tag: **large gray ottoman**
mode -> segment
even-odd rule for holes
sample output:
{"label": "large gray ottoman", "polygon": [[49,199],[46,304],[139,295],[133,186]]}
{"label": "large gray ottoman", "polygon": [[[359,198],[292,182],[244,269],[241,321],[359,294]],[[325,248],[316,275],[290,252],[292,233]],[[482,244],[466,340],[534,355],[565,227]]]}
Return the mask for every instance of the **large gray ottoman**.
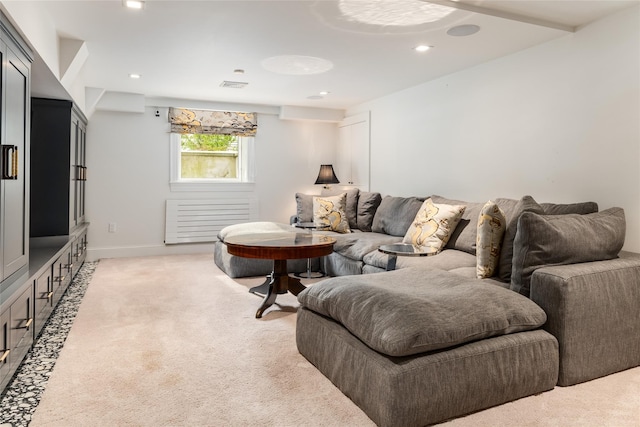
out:
{"label": "large gray ottoman", "polygon": [[[273,269],[273,261],[266,259],[245,258],[229,254],[224,243],[225,238],[233,236],[249,234],[281,232],[283,231],[304,233],[304,230],[295,228],[291,225],[279,223],[262,221],[237,224],[225,227],[218,234],[218,240],[214,246],[214,261],[217,266],[231,278],[262,276],[270,274]],[[307,259],[296,259],[287,261],[287,268],[289,273],[301,273],[307,271]],[[310,260],[312,271],[318,271],[321,263],[317,257]]]}
{"label": "large gray ottoman", "polygon": [[301,306],[298,313],[296,336],[298,350],[379,426],[420,426],[432,424],[554,388],[558,378],[558,343],[553,336],[540,328],[547,318],[543,310],[527,298],[507,289],[475,279],[466,279],[446,271],[406,268],[398,271],[360,276],[347,276],[329,279],[309,287],[298,296]]}

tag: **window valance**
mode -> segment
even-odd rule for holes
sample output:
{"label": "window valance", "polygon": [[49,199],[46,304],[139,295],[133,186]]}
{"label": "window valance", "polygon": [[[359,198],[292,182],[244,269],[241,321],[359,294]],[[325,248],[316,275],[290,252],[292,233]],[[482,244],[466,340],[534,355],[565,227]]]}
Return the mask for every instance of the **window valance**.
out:
{"label": "window valance", "polygon": [[215,111],[211,110],[202,110],[179,108],[169,108],[169,121],[171,124],[171,132],[183,134],[223,134],[241,136],[255,136],[257,129],[257,120],[256,113]]}

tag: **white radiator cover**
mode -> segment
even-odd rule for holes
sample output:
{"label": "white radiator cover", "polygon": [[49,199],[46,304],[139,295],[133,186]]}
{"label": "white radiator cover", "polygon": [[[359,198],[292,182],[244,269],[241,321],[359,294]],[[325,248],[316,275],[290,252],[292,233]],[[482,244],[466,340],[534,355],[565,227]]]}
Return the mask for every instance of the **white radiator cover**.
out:
{"label": "white radiator cover", "polygon": [[250,197],[242,198],[206,199],[186,200],[182,199],[174,200],[166,200],[165,244],[193,243],[206,242],[215,242],[219,231],[226,226],[245,222],[256,221],[258,217],[258,203],[256,198]]}

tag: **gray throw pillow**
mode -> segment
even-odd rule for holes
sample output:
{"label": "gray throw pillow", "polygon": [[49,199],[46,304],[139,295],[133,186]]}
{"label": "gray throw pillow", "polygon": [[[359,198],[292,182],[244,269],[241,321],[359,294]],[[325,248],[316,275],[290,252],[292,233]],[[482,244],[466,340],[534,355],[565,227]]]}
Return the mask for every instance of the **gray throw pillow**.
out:
{"label": "gray throw pillow", "polygon": [[357,228],[362,231],[368,232],[372,230],[373,219],[382,199],[380,193],[374,192],[367,192],[361,191],[359,194],[357,208]]}
{"label": "gray throw pillow", "polygon": [[539,204],[542,208],[545,215],[553,215],[576,214],[588,214],[598,212],[598,204],[595,202],[581,202],[577,203],[567,204],[543,203]]}
{"label": "gray throw pillow", "polygon": [[623,247],[626,229],[624,209],[616,207],[592,214],[540,215],[530,212],[523,213],[519,218],[514,245],[513,270],[511,280],[511,289],[524,295],[529,296],[531,276],[535,270],[541,267],[614,259]]}
{"label": "gray throw pillow", "polygon": [[296,215],[298,219],[298,222],[313,222],[313,197],[318,195],[311,195],[300,193],[295,193],[296,205]]}
{"label": "gray throw pillow", "polygon": [[498,273],[497,277],[504,282],[509,282],[511,278],[513,253],[513,244],[517,229],[517,225],[518,219],[523,212],[534,212],[539,214],[543,214],[542,208],[532,197],[528,195],[519,200],[499,198],[495,200],[496,203],[504,213],[506,220],[506,226],[500,253],[498,268]]}
{"label": "gray throw pillow", "polygon": [[345,211],[350,229],[357,229],[357,208],[359,196],[359,188],[352,188],[347,190],[343,189],[333,188],[328,189],[323,189],[321,192],[321,196],[334,196],[338,195],[342,193],[346,193],[346,202]]}
{"label": "gray throw pillow", "polygon": [[420,199],[416,197],[403,197],[385,196],[382,200],[374,216],[372,227],[373,232],[381,233],[395,236],[404,237],[415,217],[425,199]]}

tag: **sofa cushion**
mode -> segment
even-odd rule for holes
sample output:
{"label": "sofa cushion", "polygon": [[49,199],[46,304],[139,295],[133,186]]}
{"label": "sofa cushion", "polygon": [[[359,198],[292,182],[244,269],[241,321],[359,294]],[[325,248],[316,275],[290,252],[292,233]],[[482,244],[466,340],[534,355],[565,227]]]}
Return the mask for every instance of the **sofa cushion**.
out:
{"label": "sofa cushion", "polygon": [[346,276],[328,279],[309,287],[297,296],[302,306],[335,320],[340,323],[363,342],[378,352],[391,356],[406,356],[455,346],[484,338],[539,328],[547,320],[544,311],[529,299],[507,289],[475,279],[468,279],[445,271],[409,268],[386,273],[363,276]]}
{"label": "sofa cushion", "polygon": [[[476,256],[465,252],[452,249],[445,249],[435,256],[425,256],[421,257],[407,256],[398,256],[396,262],[396,270],[411,267],[415,267],[429,269],[452,270],[457,268],[472,267],[475,271],[476,265]],[[386,269],[389,255],[383,253],[377,250],[373,250],[364,256],[363,261],[368,265],[382,269]]]}
{"label": "sofa cushion", "polygon": [[484,202],[480,203],[476,202],[469,202],[446,198],[438,195],[431,196],[434,203],[457,205],[465,205],[466,208],[457,226],[451,236],[446,246],[447,248],[461,250],[476,255],[477,231],[477,223],[480,212],[484,205]]}
{"label": "sofa cushion", "polygon": [[317,196],[313,198],[313,221],[315,226],[322,228],[328,227],[329,230],[341,233],[349,233],[350,230],[345,211],[346,201],[346,193],[341,193],[340,195],[323,197]]}
{"label": "sofa cushion", "polygon": [[349,225],[350,229],[357,229],[357,209],[359,194],[359,188],[344,189],[334,188],[330,188],[328,189],[323,189],[321,192],[321,196],[332,196],[339,195],[342,193],[346,193],[346,200],[345,211]]}
{"label": "sofa cushion", "polygon": [[576,214],[586,214],[598,212],[598,204],[595,202],[580,202],[578,203],[566,204],[544,203],[540,203],[541,209],[542,207],[544,215],[553,215]]}
{"label": "sofa cushion", "polygon": [[430,197],[423,203],[406,233],[402,242],[425,248],[429,248],[434,250],[439,253],[446,244],[457,225],[465,209],[465,205],[434,204]]}
{"label": "sofa cushion", "polygon": [[626,228],[624,210],[620,208],[611,208],[601,212],[583,215],[577,214],[555,215],[540,215],[529,212],[523,213],[520,217],[514,244],[513,270],[511,280],[511,289],[524,295],[529,295],[531,276],[536,269],[545,266],[552,266],[613,259],[618,255],[624,243]]}
{"label": "sofa cushion", "polygon": [[371,231],[372,229],[373,219],[382,199],[380,193],[374,192],[365,192],[361,191],[359,194],[357,208],[357,228],[363,231]]}
{"label": "sofa cushion", "polygon": [[518,219],[523,212],[532,212],[542,214],[543,212],[541,207],[532,197],[528,195],[519,200],[499,198],[495,200],[496,204],[501,208],[506,218],[506,226],[499,258],[498,271],[497,277],[504,282],[509,282],[511,278],[513,251],[513,243],[517,229],[517,223]]}
{"label": "sofa cushion", "polygon": [[414,219],[424,200],[416,197],[405,197],[385,196],[382,200],[375,214],[372,225],[372,232],[387,234],[394,236],[403,237]]}
{"label": "sofa cushion", "polygon": [[476,256],[477,260],[476,273],[476,277],[482,279],[493,276],[497,269],[502,241],[506,225],[506,219],[504,214],[494,201],[488,201],[483,207],[479,215],[477,225],[477,233]]}
{"label": "sofa cushion", "polygon": [[298,222],[313,222],[313,198],[317,195],[312,195],[301,193],[295,193],[296,205],[296,214]]}
{"label": "sofa cushion", "polygon": [[399,237],[373,232],[358,232],[345,235],[331,236],[336,239],[333,249],[334,253],[337,253],[351,260],[361,261],[368,254],[373,251],[377,252],[377,248],[381,245],[386,244],[399,243]]}

